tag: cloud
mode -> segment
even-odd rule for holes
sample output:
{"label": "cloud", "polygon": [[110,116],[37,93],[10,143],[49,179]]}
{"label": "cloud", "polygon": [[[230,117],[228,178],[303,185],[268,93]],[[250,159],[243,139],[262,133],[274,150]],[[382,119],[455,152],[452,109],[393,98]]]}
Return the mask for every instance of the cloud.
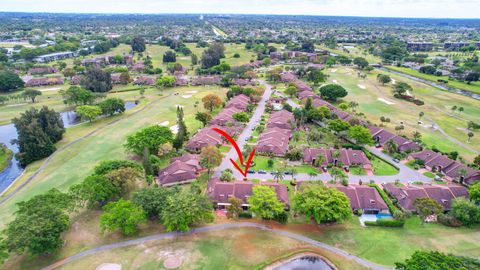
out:
{"label": "cloud", "polygon": [[204,13],[243,14],[293,14],[316,15],[359,16],[392,17],[419,17],[464,18],[479,18],[480,10],[480,0],[205,0],[178,0],[174,1],[154,0],[73,0],[1,0],[0,11],[50,12],[104,13]]}

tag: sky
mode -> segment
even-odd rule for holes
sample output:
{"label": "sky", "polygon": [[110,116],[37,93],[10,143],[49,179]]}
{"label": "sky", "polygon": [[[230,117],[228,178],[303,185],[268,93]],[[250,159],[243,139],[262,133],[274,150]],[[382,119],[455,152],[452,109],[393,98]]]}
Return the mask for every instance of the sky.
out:
{"label": "sky", "polygon": [[360,16],[371,17],[404,17],[427,18],[473,18],[480,19],[480,0],[201,0],[89,0],[0,0],[0,11],[14,12],[37,12],[90,13],[151,13],[155,14],[168,13],[185,13],[206,14],[210,13],[225,14],[273,14],[306,15]]}

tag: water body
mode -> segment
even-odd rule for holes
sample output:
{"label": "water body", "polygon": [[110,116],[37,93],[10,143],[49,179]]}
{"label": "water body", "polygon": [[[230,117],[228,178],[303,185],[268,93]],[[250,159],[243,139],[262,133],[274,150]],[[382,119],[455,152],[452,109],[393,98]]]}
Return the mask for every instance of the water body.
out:
{"label": "water body", "polygon": [[[22,168],[17,160],[13,157],[8,167],[0,173],[0,193],[6,189],[15,179],[23,173],[24,168]],[[10,124],[6,125],[0,125],[0,143],[4,144],[15,153],[18,153],[18,147],[16,144],[12,144],[11,141],[18,138],[18,135],[14,124]],[[80,118],[74,111],[68,111],[60,113],[65,128],[67,128],[78,124],[82,122]],[[133,102],[126,102],[125,105],[126,110],[132,109],[138,105]]]}
{"label": "water body", "polygon": [[315,256],[307,255],[299,258],[295,258],[280,265],[272,269],[275,270],[333,270],[333,268],[327,264],[324,260],[319,257]]}
{"label": "water body", "polygon": [[469,97],[473,98],[477,100],[480,100],[480,95],[472,92],[458,89],[454,88],[438,83],[423,79],[413,76],[399,72],[385,68],[381,67],[377,68],[379,69],[388,72],[411,79],[415,81],[421,82],[440,89],[450,92],[463,95]]}

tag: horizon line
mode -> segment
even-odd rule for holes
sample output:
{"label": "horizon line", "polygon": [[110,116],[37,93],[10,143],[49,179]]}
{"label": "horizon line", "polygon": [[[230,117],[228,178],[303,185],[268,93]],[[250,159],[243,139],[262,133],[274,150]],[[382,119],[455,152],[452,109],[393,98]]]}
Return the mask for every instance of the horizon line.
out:
{"label": "horizon line", "polygon": [[353,15],[325,15],[299,14],[267,13],[218,13],[214,12],[200,13],[178,12],[164,13],[159,13],[121,12],[83,12],[61,11],[45,12],[41,11],[37,12],[29,11],[4,11],[0,10],[0,13],[13,13],[36,14],[46,14],[59,15],[63,14],[80,15],[214,15],[237,16],[241,15],[256,16],[294,16],[317,17],[333,17],[356,18],[363,18],[398,19],[418,19],[441,20],[480,20],[480,18],[466,17],[404,17],[390,16],[392,17],[384,16],[375,16]]}

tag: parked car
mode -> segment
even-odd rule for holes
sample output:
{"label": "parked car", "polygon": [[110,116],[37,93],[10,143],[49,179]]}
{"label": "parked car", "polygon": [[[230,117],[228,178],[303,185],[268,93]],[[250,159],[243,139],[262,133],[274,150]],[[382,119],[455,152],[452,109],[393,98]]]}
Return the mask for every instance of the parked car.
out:
{"label": "parked car", "polygon": [[258,173],[259,174],[267,174],[267,172],[263,170],[259,170]]}
{"label": "parked car", "polygon": [[247,173],[252,174],[256,173],[255,170],[248,170]]}
{"label": "parked car", "polygon": [[392,160],[397,163],[401,162],[400,161],[399,159],[395,158]]}
{"label": "parked car", "polygon": [[285,171],[284,174],[286,175],[290,175],[293,174],[289,171]]}

